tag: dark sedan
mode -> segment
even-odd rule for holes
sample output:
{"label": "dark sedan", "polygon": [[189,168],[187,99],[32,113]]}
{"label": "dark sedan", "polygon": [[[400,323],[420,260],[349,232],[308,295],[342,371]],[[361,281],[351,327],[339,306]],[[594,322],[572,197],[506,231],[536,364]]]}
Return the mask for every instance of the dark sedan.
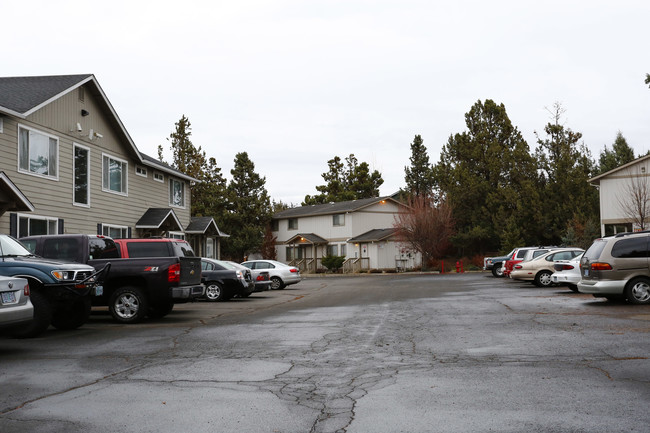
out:
{"label": "dark sedan", "polygon": [[225,301],[235,296],[246,297],[255,291],[255,285],[250,270],[235,268],[227,262],[208,258],[201,258],[202,275],[201,279],[205,287],[205,298],[209,301]]}

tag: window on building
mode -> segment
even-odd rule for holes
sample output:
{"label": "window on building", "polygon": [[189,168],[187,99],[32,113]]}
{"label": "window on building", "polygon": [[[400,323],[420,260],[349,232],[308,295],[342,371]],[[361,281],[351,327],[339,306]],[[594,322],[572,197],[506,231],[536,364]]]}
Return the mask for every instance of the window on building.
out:
{"label": "window on building", "polygon": [[347,251],[347,245],[345,244],[341,244],[340,247],[340,256],[346,256],[347,254],[346,249]]}
{"label": "window on building", "polygon": [[291,230],[297,230],[298,228],[298,219],[296,218],[289,218],[288,221],[288,229]]}
{"label": "window on building", "polygon": [[51,178],[58,179],[58,138],[21,126],[19,126],[19,148],[18,155],[20,171]]}
{"label": "window on building", "polygon": [[58,234],[58,218],[52,218],[29,215],[18,215],[18,237],[37,235]]}
{"label": "window on building", "polygon": [[104,236],[108,236],[115,239],[128,238],[128,227],[118,225],[102,224],[102,233]]}
{"label": "window on building", "polygon": [[147,169],[144,167],[137,165],[135,167],[135,173],[140,176],[147,177]]}
{"label": "window on building", "polygon": [[181,207],[185,207],[185,203],[184,196],[185,198],[184,189],[184,182],[174,179],[170,179],[169,186],[169,204],[172,206]]}
{"label": "window on building", "polygon": [[205,257],[211,258],[215,258],[214,252],[215,248],[214,247],[215,241],[214,243],[214,238],[206,238],[206,242]]}
{"label": "window on building", "polygon": [[279,229],[279,220],[275,220],[275,219],[271,221],[271,230],[274,231],[278,231]]}
{"label": "window on building", "polygon": [[103,155],[103,175],[102,190],[120,194],[127,195],[128,166],[127,162],[107,155]]}
{"label": "window on building", "polygon": [[619,233],[632,232],[633,228],[631,223],[627,223],[629,224],[605,224],[605,236],[610,236]]}
{"label": "window on building", "polygon": [[333,226],[344,226],[345,224],[345,214],[337,214],[333,215]]}
{"label": "window on building", "polygon": [[164,176],[162,173],[158,172],[154,172],[153,175],[154,180],[158,181],[159,182],[164,182]]}
{"label": "window on building", "polygon": [[73,202],[75,205],[88,206],[90,205],[89,188],[90,152],[88,148],[75,144],[73,151],[74,152],[73,159],[74,180],[73,193]]}
{"label": "window on building", "polygon": [[185,238],[185,234],[182,232],[168,232],[167,234],[167,238],[177,239],[181,239],[184,240]]}
{"label": "window on building", "polygon": [[338,256],[338,245],[327,245],[327,255],[330,256]]}
{"label": "window on building", "polygon": [[4,118],[0,117],[0,133],[3,133],[3,119]]}

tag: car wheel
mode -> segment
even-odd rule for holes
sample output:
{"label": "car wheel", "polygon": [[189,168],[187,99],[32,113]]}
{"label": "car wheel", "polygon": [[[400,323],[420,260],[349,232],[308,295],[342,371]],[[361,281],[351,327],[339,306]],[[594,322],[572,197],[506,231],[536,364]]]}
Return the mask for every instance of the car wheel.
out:
{"label": "car wheel", "polygon": [[75,300],[69,307],[59,309],[54,312],[51,323],[55,328],[62,330],[69,330],[78,328],[88,321],[91,311],[91,302],[88,297],[84,297]]}
{"label": "car wheel", "polygon": [[227,297],[223,287],[220,283],[216,282],[207,282],[206,287],[205,296],[208,301],[214,302],[221,301],[225,301],[229,299],[228,295]]}
{"label": "car wheel", "polygon": [[161,303],[157,303],[151,306],[149,309],[147,316],[152,319],[157,319],[162,318],[169,314],[173,310],[174,304],[173,302],[165,302]]}
{"label": "car wheel", "polygon": [[12,332],[11,335],[16,338],[33,338],[38,336],[44,332],[50,325],[52,318],[52,308],[49,301],[45,297],[43,294],[32,290],[30,296],[31,301],[33,305],[34,316],[32,321],[25,326],[18,329]]}
{"label": "car wheel", "polygon": [[546,270],[544,270],[536,274],[534,282],[539,287],[548,287],[552,285],[551,272]]}
{"label": "car wheel", "polygon": [[643,278],[635,278],[627,284],[624,292],[625,296],[630,303],[637,304],[650,304],[650,280]]}
{"label": "car wheel", "polygon": [[578,285],[572,284],[568,284],[567,287],[572,291],[576,293],[579,293],[577,286]]}
{"label": "car wheel", "polygon": [[109,305],[109,310],[113,318],[120,323],[137,323],[143,320],[148,312],[148,303],[144,294],[140,288],[134,287],[123,287],[118,289],[111,295]]}
{"label": "car wheel", "polygon": [[502,265],[501,263],[495,263],[491,270],[494,277],[495,277],[499,278],[504,277]]}
{"label": "car wheel", "polygon": [[274,276],[270,278],[271,282],[271,290],[279,290],[284,289],[285,286],[283,282],[280,277]]}

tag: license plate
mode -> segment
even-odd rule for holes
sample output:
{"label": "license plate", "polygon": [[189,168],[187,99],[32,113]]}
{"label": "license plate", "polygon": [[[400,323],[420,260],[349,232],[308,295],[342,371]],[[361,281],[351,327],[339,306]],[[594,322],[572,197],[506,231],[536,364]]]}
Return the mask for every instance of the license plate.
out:
{"label": "license plate", "polygon": [[103,294],[103,286],[96,286],[95,289],[95,296],[102,296]]}
{"label": "license plate", "polygon": [[17,302],[16,300],[15,293],[13,292],[2,292],[2,303],[5,304],[12,304]]}
{"label": "license plate", "polygon": [[587,276],[589,276],[589,270],[587,269],[584,270],[584,274],[585,278]]}

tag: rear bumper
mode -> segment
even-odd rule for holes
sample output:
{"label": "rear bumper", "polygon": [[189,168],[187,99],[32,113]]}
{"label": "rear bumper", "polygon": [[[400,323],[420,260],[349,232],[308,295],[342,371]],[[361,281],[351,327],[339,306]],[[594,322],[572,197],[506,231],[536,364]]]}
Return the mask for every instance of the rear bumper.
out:
{"label": "rear bumper", "polygon": [[33,305],[30,301],[23,305],[15,305],[10,308],[3,308],[0,312],[0,329],[10,329],[30,322],[33,318]]}
{"label": "rear bumper", "polygon": [[616,295],[623,294],[624,289],[627,282],[626,280],[618,280],[610,281],[606,280],[602,281],[597,281],[581,280],[577,285],[579,292],[589,294],[607,294]]}
{"label": "rear bumper", "polygon": [[193,286],[173,287],[170,290],[171,296],[174,301],[187,301],[202,297],[204,294],[206,288],[202,285]]}

